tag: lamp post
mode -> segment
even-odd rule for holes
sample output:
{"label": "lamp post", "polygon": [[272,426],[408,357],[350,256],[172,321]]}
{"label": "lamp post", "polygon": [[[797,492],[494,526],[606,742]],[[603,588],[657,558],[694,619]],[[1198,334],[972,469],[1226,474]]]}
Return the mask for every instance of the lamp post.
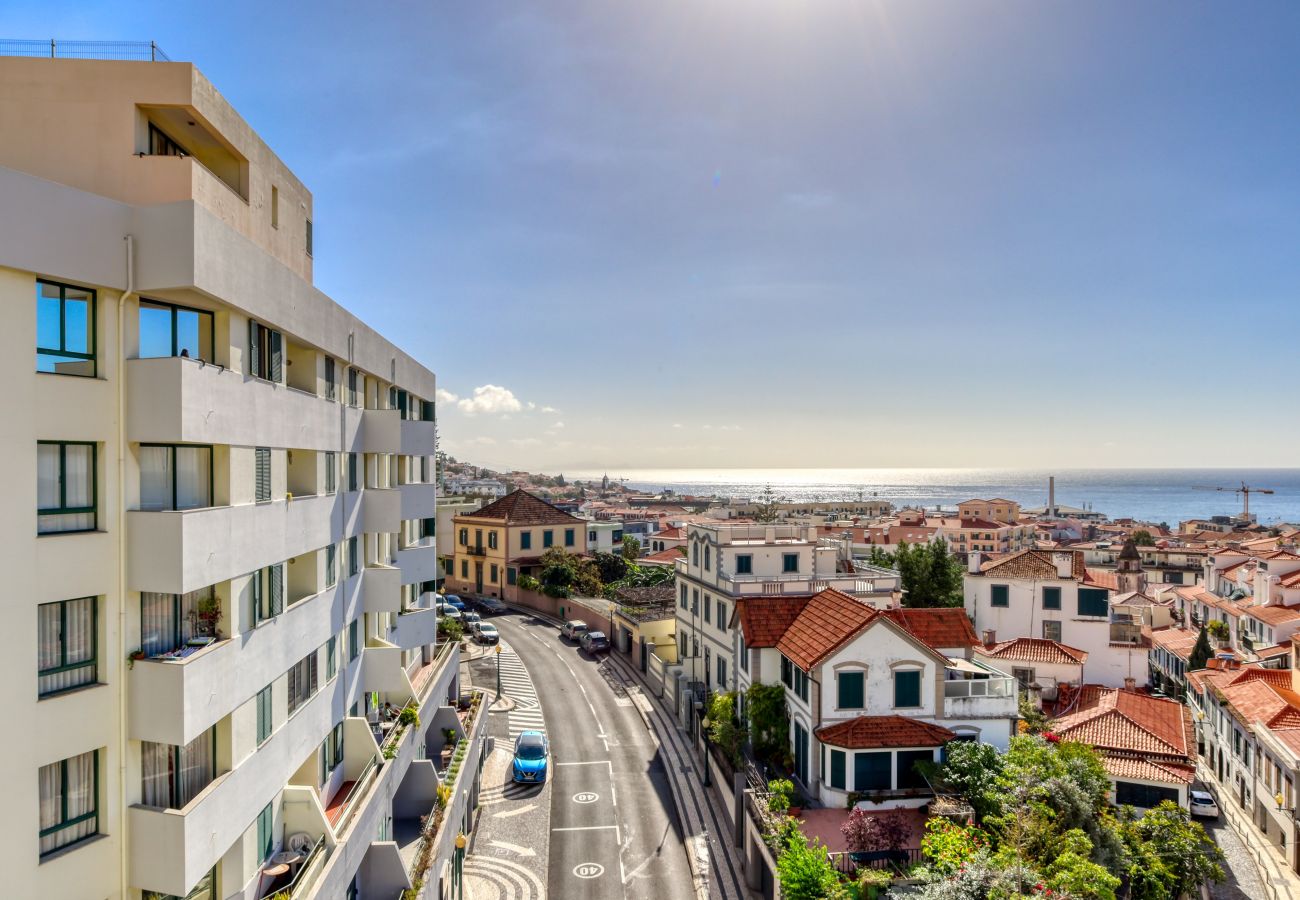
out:
{"label": "lamp post", "polygon": [[704,751],[702,769],[702,784],[706,787],[710,786],[709,761],[708,749],[709,747],[709,728],[711,723],[709,718],[706,714],[701,721],[703,729],[703,745]]}
{"label": "lamp post", "polygon": [[463,896],[463,862],[467,840],[466,835],[462,832],[458,832],[455,842],[455,863],[454,876],[457,900],[462,900]]}
{"label": "lamp post", "polygon": [[495,650],[497,666],[496,667],[497,681],[496,688],[497,700],[500,701],[501,697],[500,663],[502,649],[500,644],[498,643]]}

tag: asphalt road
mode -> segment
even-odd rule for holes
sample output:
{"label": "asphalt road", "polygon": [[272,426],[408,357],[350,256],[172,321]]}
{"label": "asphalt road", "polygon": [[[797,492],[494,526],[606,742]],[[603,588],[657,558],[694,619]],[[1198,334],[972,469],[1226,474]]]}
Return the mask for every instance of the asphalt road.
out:
{"label": "asphalt road", "polygon": [[[492,815],[510,811],[508,803],[539,803],[549,794],[548,821],[540,808],[511,817],[511,831],[541,826],[550,831],[545,872],[548,895],[553,898],[655,900],[689,900],[694,896],[682,836],[659,749],[627,694],[622,679],[604,658],[594,659],[560,637],[556,627],[520,614],[508,614],[493,618],[505,641],[521,660],[535,688],[552,748],[552,773],[546,792],[491,806]],[[475,684],[484,684],[485,661],[474,665]]]}

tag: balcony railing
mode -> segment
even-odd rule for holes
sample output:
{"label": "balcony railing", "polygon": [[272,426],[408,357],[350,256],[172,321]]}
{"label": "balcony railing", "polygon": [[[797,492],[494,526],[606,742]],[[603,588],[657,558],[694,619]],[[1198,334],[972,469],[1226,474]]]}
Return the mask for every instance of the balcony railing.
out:
{"label": "balcony railing", "polygon": [[984,697],[1010,697],[1015,695],[1016,678],[974,678],[972,679],[953,679],[944,681],[944,697],[950,699]]}
{"label": "balcony railing", "polygon": [[486,551],[483,545],[477,545],[473,546],[469,546],[463,547],[466,553],[471,556],[486,556]]}
{"label": "balcony railing", "polygon": [[170,61],[169,57],[153,42],[133,41],[35,40],[0,39],[0,56],[103,60],[148,61]]}
{"label": "balcony railing", "polygon": [[373,781],[377,778],[379,769],[377,756],[372,756],[350,792],[336,830],[340,836],[346,833],[351,822],[360,808],[363,800]]}
{"label": "balcony railing", "polygon": [[287,886],[276,891],[272,896],[284,895],[291,900],[307,897],[310,893],[315,881],[326,861],[328,852],[323,833],[298,869],[293,878]]}
{"label": "balcony railing", "polygon": [[1141,642],[1142,638],[1141,624],[1128,622],[1113,622],[1110,626],[1110,644],[1136,644]]}

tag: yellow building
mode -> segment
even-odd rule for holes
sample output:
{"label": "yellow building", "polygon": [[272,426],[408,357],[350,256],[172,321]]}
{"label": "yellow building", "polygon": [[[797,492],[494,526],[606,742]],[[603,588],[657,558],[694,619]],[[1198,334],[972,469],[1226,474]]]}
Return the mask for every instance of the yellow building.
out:
{"label": "yellow building", "polygon": [[445,581],[448,592],[462,592],[509,600],[517,600],[517,582],[521,575],[536,575],[541,556],[551,547],[560,547],[571,553],[584,555],[586,547],[586,521],[566,513],[526,491],[516,491],[474,512],[456,516],[453,521],[456,532],[452,568]]}

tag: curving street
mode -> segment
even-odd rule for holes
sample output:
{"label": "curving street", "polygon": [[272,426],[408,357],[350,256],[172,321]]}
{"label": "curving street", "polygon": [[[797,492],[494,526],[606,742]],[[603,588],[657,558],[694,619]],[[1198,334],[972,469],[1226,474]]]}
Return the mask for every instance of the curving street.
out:
{"label": "curving street", "polygon": [[[482,808],[472,853],[465,859],[466,896],[478,900],[497,898],[642,898],[658,900],[685,900],[694,896],[682,835],[658,743],[645,726],[611,661],[592,657],[561,638],[554,625],[514,612],[492,619],[502,634],[501,672],[502,692],[514,702],[513,710],[492,713],[487,727],[498,743],[484,770]],[[539,727],[549,735],[552,753],[550,777],[544,787],[510,785],[509,764],[514,735],[523,729]],[[474,685],[495,690],[497,655],[490,653],[469,663]]]}

